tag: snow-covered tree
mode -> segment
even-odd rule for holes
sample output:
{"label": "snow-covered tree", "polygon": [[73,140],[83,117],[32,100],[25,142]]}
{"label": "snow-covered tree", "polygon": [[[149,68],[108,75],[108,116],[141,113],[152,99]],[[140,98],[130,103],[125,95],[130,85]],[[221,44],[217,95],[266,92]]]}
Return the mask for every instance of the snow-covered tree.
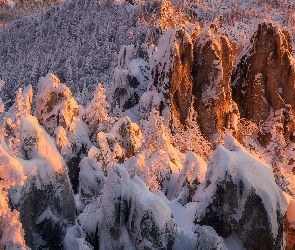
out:
{"label": "snow-covered tree", "polygon": [[101,83],[99,83],[94,93],[93,98],[90,103],[85,110],[84,117],[84,119],[89,126],[92,134],[92,136],[96,134],[101,131],[107,131],[110,127],[113,121],[113,119],[109,116],[108,111],[109,105],[106,99],[106,95],[105,92],[106,92]]}
{"label": "snow-covered tree", "polygon": [[170,144],[170,136],[164,124],[164,119],[154,107],[151,112],[147,121],[146,120],[142,120],[141,122],[141,126],[143,134],[144,140],[142,147],[142,150],[148,150],[149,154],[153,154],[156,151],[162,149],[167,150],[167,145]]}
{"label": "snow-covered tree", "polygon": [[193,106],[193,100],[192,102],[189,114],[186,121],[186,125],[184,128],[180,128],[176,127],[173,135],[172,138],[173,145],[177,148],[182,152],[185,153],[189,151],[193,152],[202,157],[203,159],[208,160],[212,150],[210,143],[205,139],[200,130],[197,120],[197,114]]}
{"label": "snow-covered tree", "polygon": [[26,248],[24,239],[22,233],[22,225],[19,220],[19,212],[11,209],[8,205],[9,201],[7,192],[10,187],[16,184],[23,185],[26,178],[23,173],[23,168],[20,163],[8,154],[0,144],[0,229],[0,249],[16,249],[25,250]]}

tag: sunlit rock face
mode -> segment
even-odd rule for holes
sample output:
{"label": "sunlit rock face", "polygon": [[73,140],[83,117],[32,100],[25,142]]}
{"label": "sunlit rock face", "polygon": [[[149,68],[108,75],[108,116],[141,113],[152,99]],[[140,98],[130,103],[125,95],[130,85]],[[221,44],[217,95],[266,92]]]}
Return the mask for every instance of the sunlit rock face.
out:
{"label": "sunlit rock face", "polygon": [[208,166],[208,170],[204,181],[201,188],[197,190],[194,199],[199,202],[199,208],[196,212],[196,218],[195,222],[202,225],[212,226],[220,236],[226,238],[235,233],[246,249],[281,249],[284,245],[284,223],[287,206],[286,200],[281,190],[276,184],[272,170],[267,164],[261,162],[252,156],[236,141],[230,136],[226,136],[224,146],[219,146],[214,152]]}
{"label": "sunlit rock face", "polygon": [[294,86],[295,76],[294,59],[292,56],[292,45],[289,33],[270,23],[258,24],[258,30],[255,32],[250,41],[245,47],[239,58],[231,79],[231,85],[233,93],[233,98],[240,110],[241,117],[249,119],[256,123],[263,122],[270,116],[272,111],[275,112],[282,110],[284,118],[284,132],[286,139],[290,139],[291,132],[294,128],[294,123],[291,116],[295,106],[295,90]]}
{"label": "sunlit rock face", "polygon": [[184,29],[176,29],[167,31],[160,39],[158,47],[153,53],[150,63],[151,64],[150,83],[146,92],[142,95],[139,106],[139,117],[146,120],[153,106],[159,111],[164,118],[166,123],[171,122],[173,116],[174,121],[179,125],[184,124],[188,114],[191,101],[192,82],[191,81],[191,72],[193,60],[193,45],[191,37]]}
{"label": "sunlit rock face", "polygon": [[61,126],[65,128],[71,124],[73,117],[79,115],[79,109],[77,104],[72,95],[70,89],[60,82],[60,81],[54,74],[49,74],[39,80],[37,99],[37,117],[40,123],[50,135],[53,135],[55,129],[59,126]]}
{"label": "sunlit rock face", "polygon": [[224,128],[231,128],[236,126],[233,121],[234,119],[239,117],[239,112],[236,104],[232,101],[230,85],[230,78],[233,66],[232,63],[233,58],[231,45],[225,34],[223,29],[219,28],[214,24],[204,27],[199,37],[194,40],[194,58],[192,72],[193,80],[192,89],[192,93],[195,98],[194,106],[198,114],[198,121],[202,132],[206,137],[210,136]]}

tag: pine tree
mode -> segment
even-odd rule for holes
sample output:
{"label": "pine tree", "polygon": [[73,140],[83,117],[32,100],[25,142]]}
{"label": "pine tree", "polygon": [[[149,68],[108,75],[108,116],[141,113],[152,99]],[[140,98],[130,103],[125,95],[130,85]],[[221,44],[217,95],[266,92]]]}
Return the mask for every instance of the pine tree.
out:
{"label": "pine tree", "polygon": [[95,135],[96,134],[101,131],[107,132],[113,122],[113,120],[108,114],[107,110],[109,107],[109,105],[106,99],[106,95],[105,92],[106,92],[101,83],[99,83],[95,91],[93,98],[90,103],[85,110],[84,119],[89,126],[92,134],[91,136]]}
{"label": "pine tree", "polygon": [[156,151],[161,149],[165,150],[167,149],[167,145],[170,144],[170,137],[165,126],[163,122],[164,118],[160,116],[159,111],[153,108],[151,112],[147,121],[143,120],[141,121],[141,125],[143,133],[144,138],[144,142],[142,146],[142,150],[148,150],[150,155]]}
{"label": "pine tree", "polygon": [[191,151],[197,154],[206,160],[209,159],[210,153],[211,155],[212,149],[210,143],[205,139],[200,130],[197,120],[197,114],[193,107],[194,103],[194,101],[192,101],[190,109],[189,114],[186,121],[186,125],[183,129],[179,128],[176,128],[174,132],[173,141],[174,146],[184,153],[188,151]]}

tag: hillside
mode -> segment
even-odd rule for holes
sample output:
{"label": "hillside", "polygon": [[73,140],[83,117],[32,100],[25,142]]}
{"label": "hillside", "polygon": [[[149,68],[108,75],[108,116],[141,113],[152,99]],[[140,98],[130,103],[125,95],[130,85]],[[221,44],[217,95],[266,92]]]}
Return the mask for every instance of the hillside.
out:
{"label": "hillside", "polygon": [[121,1],[67,0],[38,11],[34,4],[42,6],[43,2],[21,1],[14,4],[1,3],[1,7],[16,11],[22,6],[33,6],[31,12],[9,19],[0,32],[0,249],[97,249],[101,250],[132,249],[202,250],[213,249],[246,250],[295,249],[295,119],[295,76],[293,2],[269,1]]}

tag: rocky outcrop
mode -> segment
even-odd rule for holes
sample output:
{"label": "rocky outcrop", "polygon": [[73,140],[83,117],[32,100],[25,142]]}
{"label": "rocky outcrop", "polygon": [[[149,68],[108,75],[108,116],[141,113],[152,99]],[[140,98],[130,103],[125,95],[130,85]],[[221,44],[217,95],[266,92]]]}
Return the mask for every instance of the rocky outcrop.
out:
{"label": "rocky outcrop", "polygon": [[160,198],[149,192],[147,188],[141,180],[137,177],[130,178],[128,173],[124,167],[119,165],[116,165],[109,169],[102,197],[101,202],[97,204],[93,203],[88,205],[81,215],[78,218],[78,222],[86,233],[90,243],[97,249],[127,249],[130,244],[136,249],[171,249],[176,237],[179,235],[178,230],[170,210],[163,202]]}
{"label": "rocky outcrop", "polygon": [[155,107],[165,119],[165,123],[172,123],[171,116],[178,126],[184,124],[190,108],[192,88],[191,72],[193,61],[193,45],[191,37],[184,29],[179,28],[167,31],[160,39],[158,47],[153,53],[151,60],[151,68],[150,83],[147,91],[141,96],[139,107],[139,116],[143,119],[147,119],[152,108]]}
{"label": "rocky outcrop", "polygon": [[192,93],[195,98],[194,105],[198,115],[198,120],[201,131],[206,137],[210,137],[212,135],[225,128],[237,130],[239,116],[239,112],[236,104],[232,101],[230,85],[230,78],[233,66],[232,63],[233,58],[231,46],[229,41],[225,34],[223,29],[219,28],[213,23],[203,29],[199,37],[196,38],[194,42],[194,59],[192,71],[193,80],[192,89]]}
{"label": "rocky outcrop", "polygon": [[40,78],[39,82],[37,100],[37,118],[40,123],[50,135],[53,135],[55,129],[59,126],[61,126],[65,128],[70,125],[73,120],[73,117],[79,115],[79,109],[77,104],[72,95],[71,91],[64,84],[60,83],[60,81],[55,75],[51,74],[47,74],[44,78]]}
{"label": "rocky outcrop", "polygon": [[284,245],[284,222],[287,204],[286,200],[278,186],[276,185],[272,170],[269,166],[258,161],[252,156],[238,143],[232,137],[228,136],[225,139],[225,146],[219,146],[213,154],[211,161],[209,163],[205,179],[200,190],[196,192],[194,199],[199,201],[195,222],[202,225],[212,226],[220,236],[225,238],[230,236],[232,233],[236,233],[237,237],[242,241],[243,245],[246,249],[281,249]]}
{"label": "rocky outcrop", "polygon": [[90,202],[92,198],[96,197],[102,194],[102,190],[104,186],[105,180],[104,174],[102,170],[95,161],[94,159],[88,157],[84,157],[80,163],[79,181],[80,185],[79,186],[79,200],[85,205],[86,205]]}
{"label": "rocky outcrop", "polygon": [[21,127],[20,149],[25,157],[25,159],[19,159],[20,163],[24,166],[24,171],[27,178],[23,187],[17,186],[10,190],[11,203],[17,208],[20,213],[20,220],[23,225],[25,242],[30,248],[35,249],[47,248],[50,249],[59,249],[62,244],[64,237],[68,227],[74,224],[75,216],[75,206],[74,197],[66,167],[53,142],[49,135],[39,126],[36,117],[28,116],[22,120]]}
{"label": "rocky outcrop", "polygon": [[248,44],[244,49],[239,58],[231,79],[231,84],[234,100],[237,104],[241,113],[241,117],[246,118],[258,124],[267,120],[272,113],[283,112],[284,133],[287,141],[288,141],[294,128],[293,115],[295,104],[295,90],[294,86],[295,76],[294,59],[292,56],[292,45],[290,36],[287,31],[283,31],[279,28],[270,23],[263,23],[258,25],[258,29],[254,34]]}
{"label": "rocky outcrop", "polygon": [[44,78],[40,78],[38,87],[37,106],[37,117],[39,122],[50,135],[55,137],[56,144],[59,151],[63,156],[69,171],[68,172],[73,189],[76,194],[78,192],[79,178],[79,163],[88,150],[92,146],[88,136],[89,132],[88,126],[81,120],[81,113],[82,109],[77,103],[73,97],[70,89],[60,82],[60,81],[54,74],[47,74]]}
{"label": "rocky outcrop", "polygon": [[126,159],[131,158],[129,157],[133,156],[138,153],[138,149],[139,149],[141,145],[142,135],[141,131],[139,127],[136,123],[131,122],[130,118],[128,116],[124,116],[126,117],[121,118],[116,122],[111,130],[111,132],[116,138],[123,150],[123,154]]}
{"label": "rocky outcrop", "polygon": [[114,82],[112,86],[112,94],[113,98],[112,109],[113,109],[117,106],[123,111],[130,109],[137,105],[142,94],[146,89],[148,85],[149,81],[149,57],[148,48],[143,45],[136,48],[132,45],[127,46],[122,46],[119,54],[118,61],[118,65],[114,71]]}

